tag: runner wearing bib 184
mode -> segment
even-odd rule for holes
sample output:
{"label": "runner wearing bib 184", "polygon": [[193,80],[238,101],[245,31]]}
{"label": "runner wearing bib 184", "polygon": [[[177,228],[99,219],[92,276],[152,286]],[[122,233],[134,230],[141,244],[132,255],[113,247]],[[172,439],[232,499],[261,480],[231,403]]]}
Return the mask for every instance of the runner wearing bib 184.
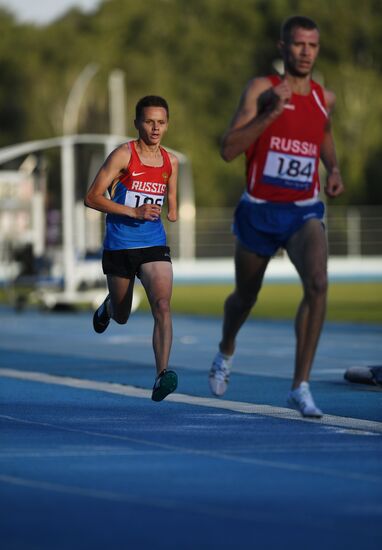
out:
{"label": "runner wearing bib 184", "polygon": [[297,16],[288,19],[282,26],[279,48],[283,58],[285,71],[284,75],[255,78],[248,83],[231,124],[222,140],[222,157],[229,162],[244,152],[246,159],[247,187],[235,211],[233,229],[237,239],[235,256],[236,288],[225,302],[222,338],[210,371],[210,388],[215,395],[223,395],[227,388],[237,335],[256,301],[268,263],[280,247],[286,250],[302,281],[303,297],[296,316],[296,352],[293,382],[287,402],[304,416],[319,417],[323,414],[315,404],[308,385],[309,377],[325,314],[327,287],[327,253],[325,232],[322,222],[324,207],[319,198],[319,162],[321,158],[327,172],[326,193],[331,199],[343,192],[343,186],[337,162],[329,115],[335,103],[335,95],[312,80],[311,75],[319,50],[319,31],[315,22],[308,18]]}

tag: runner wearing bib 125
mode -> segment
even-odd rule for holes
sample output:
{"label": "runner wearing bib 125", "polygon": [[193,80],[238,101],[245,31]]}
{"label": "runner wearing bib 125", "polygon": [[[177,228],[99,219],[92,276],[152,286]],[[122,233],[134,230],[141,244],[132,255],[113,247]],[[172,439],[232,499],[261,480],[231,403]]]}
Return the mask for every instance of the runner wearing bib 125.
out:
{"label": "runner wearing bib 125", "polygon": [[[172,173],[172,167],[169,155],[163,147],[158,147],[163,160],[161,166],[153,166],[145,165],[140,159],[136,149],[136,142],[130,141],[128,145],[131,155],[129,163],[121,176],[109,186],[108,191],[112,201],[136,209],[146,204],[156,205],[162,208],[167,192],[168,183]],[[105,250],[112,250],[136,248],[155,246],[164,246],[166,242],[166,237],[162,221],[160,217],[154,220],[138,220],[130,217],[113,214],[108,214],[106,218],[106,233],[104,243]]]}
{"label": "runner wearing bib 125", "polygon": [[139,139],[122,144],[111,153],[102,166],[88,191],[85,200],[86,205],[107,214],[102,266],[107,278],[109,294],[93,316],[93,328],[98,333],[103,333],[109,325],[111,319],[120,324],[125,324],[130,316],[135,278],[139,277],[146,293],[154,320],[154,329],[152,338],[156,370],[156,377],[152,394],[153,401],[160,401],[177,388],[177,374],[167,368],[172,344],[172,323],[170,305],[173,277],[170,250],[166,245],[166,236],[161,217],[162,207],[166,196],[168,201],[167,218],[171,223],[177,221],[177,183],[178,161],[175,155],[166,151],[160,144],[168,127],[169,111],[167,101],[158,96],[145,96],[136,105],[135,125]]}

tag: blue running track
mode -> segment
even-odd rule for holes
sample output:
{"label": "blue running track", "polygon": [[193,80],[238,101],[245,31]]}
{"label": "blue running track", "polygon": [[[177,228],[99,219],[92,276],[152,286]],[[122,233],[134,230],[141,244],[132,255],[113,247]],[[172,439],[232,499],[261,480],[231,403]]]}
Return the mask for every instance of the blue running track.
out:
{"label": "blue running track", "polygon": [[179,316],[174,317],[174,342],[170,365],[179,373],[179,390],[160,404],[150,400],[154,376],[151,316],[136,312],[125,327],[112,324],[102,336],[93,333],[91,313],[40,313],[32,310],[21,315],[2,308],[0,346],[0,543],[2,550],[93,550],[104,549],[151,550],[248,549],[369,550],[382,548],[382,392],[380,388],[346,383],[342,376],[349,366],[382,365],[382,326],[326,323],[312,377],[312,390],[318,405],[327,413],[322,420],[305,420],[285,405],[293,366],[294,342],[292,322],[248,321],[241,331],[230,386],[223,400],[211,397],[208,387],[208,370],[220,337],[221,320]]}

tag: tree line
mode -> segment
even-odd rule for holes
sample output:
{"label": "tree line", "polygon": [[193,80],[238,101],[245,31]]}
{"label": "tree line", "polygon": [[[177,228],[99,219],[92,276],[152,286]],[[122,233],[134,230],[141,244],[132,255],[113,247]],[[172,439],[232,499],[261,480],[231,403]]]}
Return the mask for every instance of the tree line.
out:
{"label": "tree line", "polygon": [[109,132],[107,83],[110,72],[117,68],[125,72],[128,134],[133,135],[134,103],[145,94],[163,95],[170,104],[170,129],[164,144],[185,153],[192,161],[197,203],[204,206],[232,206],[241,193],[244,185],[243,157],[227,165],[219,156],[219,141],[237,105],[241,91],[250,77],[270,74],[279,64],[277,45],[281,21],[292,14],[304,14],[316,20],[321,30],[321,49],[315,76],[337,95],[337,106],[332,118],[339,159],[347,189],[340,201],[347,204],[382,204],[381,176],[382,120],[381,70],[382,60],[382,1],[376,0],[237,0],[102,0],[93,13],[84,13],[79,9],[72,9],[51,24],[42,26],[18,23],[10,11],[0,8],[0,126],[0,147],[26,140],[51,137],[62,134],[63,116],[68,95],[77,77],[88,63],[97,63],[99,68],[88,89],[82,105],[79,131],[84,133]]}

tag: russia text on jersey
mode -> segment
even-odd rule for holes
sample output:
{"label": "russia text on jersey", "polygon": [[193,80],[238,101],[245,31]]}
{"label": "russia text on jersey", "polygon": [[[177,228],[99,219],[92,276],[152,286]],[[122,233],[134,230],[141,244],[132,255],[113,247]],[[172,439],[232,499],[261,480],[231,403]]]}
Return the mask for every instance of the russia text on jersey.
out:
{"label": "russia text on jersey", "polygon": [[311,156],[318,157],[318,148],[317,144],[306,141],[301,141],[297,139],[293,139],[282,137],[272,136],[270,142],[270,149],[277,151],[290,152],[295,154],[299,154]]}
{"label": "russia text on jersey", "polygon": [[130,189],[134,191],[150,193],[162,195],[165,194],[167,185],[162,183],[149,182],[133,180],[131,184],[131,188]]}

